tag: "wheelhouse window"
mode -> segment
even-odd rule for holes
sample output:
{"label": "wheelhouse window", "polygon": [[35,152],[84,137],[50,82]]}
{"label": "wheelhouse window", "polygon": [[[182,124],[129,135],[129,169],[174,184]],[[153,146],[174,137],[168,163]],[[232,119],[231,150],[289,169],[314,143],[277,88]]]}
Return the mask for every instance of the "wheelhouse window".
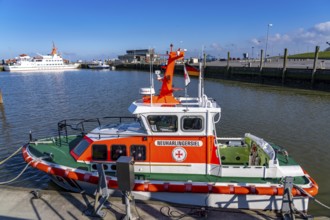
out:
{"label": "wheelhouse window", "polygon": [[178,120],[177,116],[171,115],[150,115],[147,117],[151,130],[154,132],[176,132],[178,129]]}
{"label": "wheelhouse window", "polygon": [[202,117],[196,116],[191,116],[187,117],[187,116],[182,118],[182,130],[185,131],[199,131],[203,130],[203,121]]}
{"label": "wheelhouse window", "polygon": [[81,156],[81,155],[87,148],[90,144],[91,143],[86,140],[86,139],[82,139],[74,149],[73,151],[77,156]]}
{"label": "wheelhouse window", "polygon": [[142,161],[146,160],[146,147],[143,145],[131,145],[130,150],[130,154],[134,159],[134,161]]}
{"label": "wheelhouse window", "polygon": [[126,150],[126,146],[124,145],[112,145],[111,148],[111,160],[115,160],[114,161],[118,159],[121,156],[126,156],[127,154]]}
{"label": "wheelhouse window", "polygon": [[103,160],[101,161],[107,160],[107,146],[105,145],[96,145],[96,144],[92,146],[92,160]]}

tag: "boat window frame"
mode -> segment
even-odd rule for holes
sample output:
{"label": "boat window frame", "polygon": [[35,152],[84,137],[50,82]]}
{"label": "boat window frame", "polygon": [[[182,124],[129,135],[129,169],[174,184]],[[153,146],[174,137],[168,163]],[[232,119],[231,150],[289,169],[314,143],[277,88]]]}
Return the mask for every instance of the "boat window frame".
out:
{"label": "boat window frame", "polygon": [[[205,126],[204,127],[205,122],[204,117],[200,115],[188,115],[186,116],[182,116],[180,121],[181,123],[181,130],[185,132],[199,132],[203,131]],[[198,119],[202,120],[200,122],[201,128],[199,129],[185,129],[184,126],[185,125],[184,120],[188,118]]]}
{"label": "boat window frame", "polygon": [[[121,156],[127,156],[128,154],[127,150],[127,146],[124,144],[114,144],[110,146],[110,160],[114,161],[118,160]],[[117,159],[114,159],[113,154],[114,147],[118,147],[119,146],[124,147],[125,154],[121,154],[120,157],[119,155]]]}
{"label": "boat window frame", "polygon": [[[92,142],[93,141],[84,138],[82,139],[81,139],[77,145],[76,145],[72,151],[76,156],[80,157],[86,150],[88,148]],[[82,145],[83,144],[85,145]]]}
{"label": "boat window frame", "polygon": [[[162,133],[162,132],[169,133],[173,133],[178,132],[179,118],[177,115],[165,114],[157,114],[153,115],[148,115],[147,118],[148,125],[151,131],[153,132]],[[170,118],[169,117],[173,118],[171,120],[175,119],[175,122],[171,124],[167,125],[166,118]],[[173,128],[169,128],[172,126],[173,126]]]}
{"label": "boat window frame", "polygon": [[[146,145],[140,144],[132,144],[130,147],[130,157],[131,155],[134,159],[134,161],[146,161],[147,159],[147,149]],[[135,155],[135,153],[133,156],[132,151],[133,151],[132,148],[134,147],[140,147],[144,148],[144,155],[143,159],[137,159]]]}
{"label": "boat window frame", "polygon": [[[108,148],[106,144],[100,144],[96,143],[92,145],[91,148],[92,152],[91,157],[92,157],[92,161],[107,161],[108,159]],[[96,158],[94,158],[94,155],[95,149],[93,148],[97,146],[100,147],[100,146],[105,147],[105,152],[101,152],[104,153],[105,153],[105,157],[101,158],[102,159]]]}

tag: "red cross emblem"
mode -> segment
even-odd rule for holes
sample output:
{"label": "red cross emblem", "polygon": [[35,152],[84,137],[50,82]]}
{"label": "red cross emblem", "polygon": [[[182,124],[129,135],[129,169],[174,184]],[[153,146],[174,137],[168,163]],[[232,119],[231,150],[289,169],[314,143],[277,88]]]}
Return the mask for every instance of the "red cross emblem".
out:
{"label": "red cross emblem", "polygon": [[172,156],[175,161],[180,162],[184,161],[186,159],[187,153],[185,149],[181,147],[177,147],[175,148],[174,148],[172,152]]}

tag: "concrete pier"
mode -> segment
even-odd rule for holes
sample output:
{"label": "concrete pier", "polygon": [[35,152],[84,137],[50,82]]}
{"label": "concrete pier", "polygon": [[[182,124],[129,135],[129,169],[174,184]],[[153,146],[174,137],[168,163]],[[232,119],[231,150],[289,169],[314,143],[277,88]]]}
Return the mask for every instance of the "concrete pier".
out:
{"label": "concrete pier", "polygon": [[[310,65],[304,68],[296,67],[296,63],[292,61],[285,62],[282,60],[275,62],[267,63],[267,67],[259,67],[259,62],[237,61],[233,61],[228,64],[227,61],[216,61],[207,63],[204,72],[205,78],[214,79],[239,81],[256,83],[268,85],[276,85],[288,87],[326,91],[330,91],[330,68],[316,68],[314,72],[313,67],[309,68]],[[147,71],[150,69],[150,64],[123,64],[116,67],[117,70],[124,69],[133,69]],[[183,74],[183,65],[178,65],[174,68],[177,74]],[[154,70],[162,68],[160,65],[154,65]],[[329,66],[329,62],[321,65],[325,66]]]}
{"label": "concrete pier", "polygon": [[[95,217],[87,216],[84,214],[88,208],[94,206],[94,199],[84,194],[50,190],[40,190],[40,199],[33,189],[10,187],[0,187],[0,219],[88,219],[100,219]],[[256,211],[229,209],[211,209],[204,211],[199,207],[180,206],[170,205],[162,202],[154,201],[136,201],[136,207],[132,205],[131,210],[133,217],[143,219],[178,219],[180,215],[182,220],[201,219],[243,219],[247,220],[252,219],[282,219],[281,215],[277,213],[269,211]],[[110,197],[109,202],[112,204],[107,206],[105,219],[122,219],[125,215],[125,208],[120,197]],[[317,219],[325,219],[323,218],[314,218]]]}

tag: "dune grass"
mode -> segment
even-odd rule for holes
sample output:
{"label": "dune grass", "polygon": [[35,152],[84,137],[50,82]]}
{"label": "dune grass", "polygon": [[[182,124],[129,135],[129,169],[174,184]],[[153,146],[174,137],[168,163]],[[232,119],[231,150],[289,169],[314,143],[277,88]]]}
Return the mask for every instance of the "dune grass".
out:
{"label": "dune grass", "polygon": [[[310,53],[304,53],[292,55],[288,56],[288,59],[314,59],[314,54],[316,53],[312,52]],[[330,59],[330,51],[321,51],[323,52],[319,52],[319,54],[318,58],[321,59]]]}

